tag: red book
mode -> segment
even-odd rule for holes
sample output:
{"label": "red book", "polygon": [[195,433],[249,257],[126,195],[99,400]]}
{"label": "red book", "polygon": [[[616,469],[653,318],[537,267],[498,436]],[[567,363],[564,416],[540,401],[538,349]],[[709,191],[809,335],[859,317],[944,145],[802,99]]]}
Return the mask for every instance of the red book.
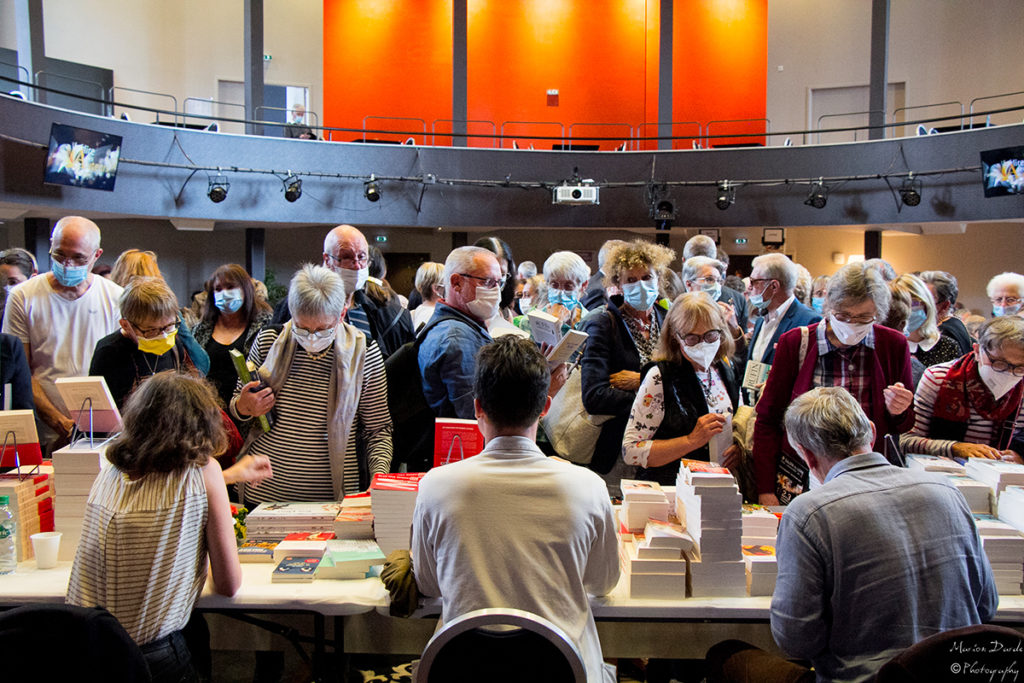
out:
{"label": "red book", "polygon": [[484,439],[475,420],[470,420],[451,418],[436,418],[435,423],[434,448],[434,467],[462,460],[480,453],[484,447]]}
{"label": "red book", "polygon": [[332,532],[298,532],[286,535],[283,540],[288,541],[325,541],[334,539],[336,535]]}
{"label": "red book", "polygon": [[369,488],[371,492],[384,490],[393,491],[418,491],[419,480],[423,477],[424,473],[412,472],[414,473],[395,473],[383,474],[379,473],[374,475]]}

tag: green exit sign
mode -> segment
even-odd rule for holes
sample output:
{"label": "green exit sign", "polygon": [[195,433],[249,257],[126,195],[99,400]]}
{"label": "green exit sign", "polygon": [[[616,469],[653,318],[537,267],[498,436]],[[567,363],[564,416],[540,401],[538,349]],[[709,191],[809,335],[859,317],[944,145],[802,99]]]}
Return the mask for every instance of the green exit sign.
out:
{"label": "green exit sign", "polygon": [[385,235],[379,235],[375,236],[375,241],[379,243],[385,243],[388,241],[388,237]]}

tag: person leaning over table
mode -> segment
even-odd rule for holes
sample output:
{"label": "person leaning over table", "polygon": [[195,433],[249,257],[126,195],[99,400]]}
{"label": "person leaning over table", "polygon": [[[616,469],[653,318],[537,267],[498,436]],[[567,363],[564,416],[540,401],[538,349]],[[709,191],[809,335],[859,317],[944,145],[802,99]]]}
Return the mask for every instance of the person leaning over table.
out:
{"label": "person leaning over table", "polygon": [[[705,292],[689,292],[677,297],[666,315],[653,361],[644,367],[642,380],[634,401],[622,443],[623,458],[627,464],[639,467],[637,478],[672,485],[675,481],[681,458],[710,461],[709,441],[723,431],[727,416],[733,413],[738,400],[738,385],[729,358],[733,349],[719,305]],[[722,455],[721,464],[727,467],[734,466],[738,448],[731,444]]]}
{"label": "person leaning over table", "polygon": [[[343,321],[347,298],[341,276],[324,267],[306,264],[292,279],[287,299],[291,320],[281,328],[268,328],[259,333],[247,360],[257,368],[257,379],[237,388],[229,408],[234,417],[249,422],[248,434],[241,453],[267,455],[273,467],[273,478],[244,489],[244,502],[340,500],[345,494],[365,489],[373,474],[389,472],[392,456],[392,429],[383,361],[376,343]],[[273,427],[264,433],[255,417],[267,415],[273,409]]]}
{"label": "person leaning over table", "polygon": [[779,505],[778,492],[789,498],[807,487],[806,471],[801,482],[787,481],[793,473],[779,470],[780,458],[785,457],[800,470],[799,461],[787,442],[782,420],[786,408],[794,399],[812,388],[824,386],[841,386],[849,391],[876,425],[875,451],[884,452],[884,436],[910,430],[914,419],[911,367],[908,345],[904,335],[877,324],[887,316],[890,299],[889,288],[876,269],[854,262],[841,268],[829,280],[825,301],[826,319],[808,327],[804,360],[800,362],[803,328],[791,330],[779,339],[773,364],[761,396],[755,408],[757,415],[754,430],[753,455],[759,502],[764,505]]}
{"label": "person leaning over table", "polygon": [[615,416],[602,425],[590,466],[616,488],[619,471],[627,469],[622,458],[622,439],[641,378],[640,369],[654,358],[665,312],[656,302],[659,295],[657,269],[669,264],[676,256],[670,248],[641,240],[636,240],[615,246],[608,255],[603,267],[606,273],[605,288],[618,288],[623,293],[609,296],[606,312],[591,313],[583,324],[588,337],[582,359],[582,400],[585,410],[592,415],[610,415]]}
{"label": "person leaning over table", "polygon": [[1024,319],[1014,316],[993,318],[980,328],[979,339],[971,352],[956,360],[926,368],[915,395],[915,423],[913,429],[900,439],[904,452],[961,458],[973,457],[1008,460],[1019,463],[1024,452],[1021,430],[1024,426],[1024,349]]}
{"label": "person leaning over table", "polygon": [[227,441],[216,396],[212,388],[200,378],[169,371],[155,374],[132,395],[125,408],[123,429],[106,450],[110,466],[102,469],[89,494],[82,533],[68,584],[66,603],[85,607],[102,606],[109,610],[141,647],[155,681],[198,681],[190,648],[182,633],[206,581],[208,557],[214,592],[232,597],[242,582],[230,505],[220,467],[213,456],[223,450]]}

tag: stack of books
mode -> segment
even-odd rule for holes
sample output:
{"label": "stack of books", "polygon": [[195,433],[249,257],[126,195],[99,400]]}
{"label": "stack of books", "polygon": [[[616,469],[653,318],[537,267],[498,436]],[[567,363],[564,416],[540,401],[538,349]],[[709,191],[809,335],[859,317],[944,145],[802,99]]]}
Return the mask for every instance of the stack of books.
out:
{"label": "stack of books", "polygon": [[374,522],[374,534],[382,552],[386,555],[395,550],[407,549],[411,548],[411,534],[413,515],[419,483],[424,473],[393,473],[391,474],[375,474],[370,484],[371,506]]}
{"label": "stack of books", "polygon": [[361,540],[347,539],[327,541],[326,550],[317,571],[317,579],[364,579],[373,566],[383,564],[385,556],[376,542],[372,540]]}
{"label": "stack of books", "polygon": [[946,474],[949,479],[958,489],[965,498],[972,513],[977,514],[990,514],[993,508],[992,504],[993,490],[986,484],[970,477],[964,475]]}
{"label": "stack of books", "polygon": [[273,561],[278,564],[285,556],[322,556],[326,550],[327,542],[335,537],[333,532],[321,532],[315,533],[306,532],[289,534],[275,546],[273,553]]}
{"label": "stack of books", "polygon": [[88,439],[83,439],[75,443],[53,452],[54,481],[55,495],[54,501],[55,529],[62,533],[59,554],[59,560],[73,560],[82,534],[82,528],[88,497],[93,483],[102,468],[110,465],[105,455],[107,443],[95,441],[91,447]]}
{"label": "stack of books", "polygon": [[257,541],[247,540],[239,545],[238,549],[239,561],[242,563],[272,563],[274,560],[274,550],[277,546],[279,542],[269,541]]}
{"label": "stack of books", "polygon": [[315,579],[317,570],[323,556],[299,556],[285,556],[274,568],[271,579],[272,583],[310,583]]}
{"label": "stack of books", "polygon": [[742,509],[742,546],[775,546],[776,542],[779,520],[779,516],[760,505],[754,504],[743,504]]}
{"label": "stack of books", "polygon": [[373,516],[371,508],[371,498],[369,492],[345,496],[341,503],[341,507],[334,523],[334,533],[338,539],[373,539]]}
{"label": "stack of books", "polygon": [[1022,583],[1024,579],[1024,537],[1018,529],[989,515],[975,515],[975,522],[979,532],[983,548],[992,568],[998,594],[1003,595],[1021,595]]}
{"label": "stack of books", "polygon": [[980,458],[972,458],[967,461],[965,469],[966,475],[989,486],[994,492],[997,497],[1008,486],[1014,485],[1019,486],[1024,484],[1024,465],[998,460],[992,460]]}
{"label": "stack of books", "polygon": [[335,520],[340,509],[339,502],[262,502],[246,516],[247,539],[252,542],[270,541],[275,542],[281,541],[290,534],[312,532],[333,532]]}
{"label": "stack of books", "polygon": [[620,536],[620,559],[622,571],[626,578],[630,598],[637,599],[679,599],[687,597],[687,555],[694,552],[696,544],[677,521],[649,520],[642,534],[627,534]]}
{"label": "stack of books", "polygon": [[997,500],[998,518],[1019,531],[1024,531],[1024,488],[1017,486],[1007,486]]}
{"label": "stack of books", "polygon": [[908,468],[932,472],[937,472],[963,475],[965,472],[965,467],[959,463],[949,458],[937,456],[921,454],[908,454],[906,459]]}
{"label": "stack of books", "polygon": [[745,568],[747,594],[751,596],[772,596],[775,587],[777,576],[777,563],[774,545],[742,545],[742,551]]}
{"label": "stack of books", "polygon": [[8,496],[9,501],[8,506],[16,525],[17,537],[15,541],[17,561],[21,562],[33,558],[34,554],[30,538],[32,534],[54,530],[54,494],[51,474],[39,473],[32,475],[0,474],[0,495]]}
{"label": "stack of books", "polygon": [[676,508],[685,529],[695,539],[699,560],[690,563],[690,596],[695,597],[728,597],[745,595],[745,567],[741,552],[742,530],[742,497],[735,480],[727,469],[696,461],[685,461],[677,478],[676,493]]}
{"label": "stack of books", "polygon": [[622,503],[620,510],[620,523],[626,527],[630,532],[641,532],[645,527],[649,519],[664,521],[668,520],[670,504],[665,493],[657,482],[621,479]]}

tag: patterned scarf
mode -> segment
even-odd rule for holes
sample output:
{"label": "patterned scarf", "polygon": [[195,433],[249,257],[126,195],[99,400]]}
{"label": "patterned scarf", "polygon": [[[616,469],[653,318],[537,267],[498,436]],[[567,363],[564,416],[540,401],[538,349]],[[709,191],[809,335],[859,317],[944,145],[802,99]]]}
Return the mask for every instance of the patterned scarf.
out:
{"label": "patterned scarf", "polygon": [[997,401],[980,377],[975,352],[970,352],[954,362],[950,368],[936,398],[933,415],[938,418],[952,422],[967,423],[972,408],[982,418],[996,422],[1011,419],[1019,408],[1024,391],[1024,382],[1019,382],[1005,395]]}

